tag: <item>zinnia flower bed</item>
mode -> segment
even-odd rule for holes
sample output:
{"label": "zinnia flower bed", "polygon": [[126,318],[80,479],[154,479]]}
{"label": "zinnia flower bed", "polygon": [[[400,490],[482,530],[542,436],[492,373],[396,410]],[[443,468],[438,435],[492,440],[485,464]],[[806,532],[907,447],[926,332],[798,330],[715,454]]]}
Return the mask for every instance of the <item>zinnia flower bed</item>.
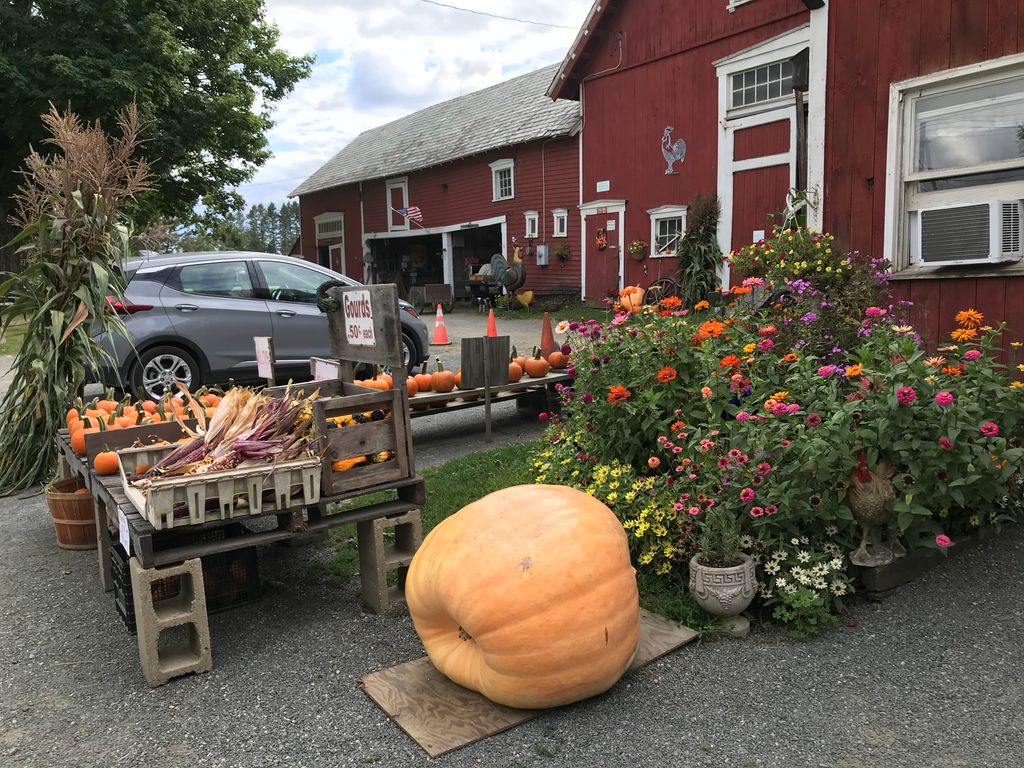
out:
{"label": "zinnia flower bed", "polygon": [[[1000,358],[1017,351],[998,349],[1004,326],[990,326],[976,309],[962,310],[951,343],[929,351],[903,316],[906,307],[887,303],[879,262],[850,255],[835,257],[852,289],[832,302],[831,294],[843,292],[831,270],[818,286],[801,258],[798,277],[783,282],[787,290],[771,294],[770,268],[726,295],[726,306],[685,308],[673,300],[635,314],[618,314],[608,323],[571,323],[565,333],[574,353],[575,385],[564,390],[562,415],[551,420],[544,448],[535,456],[536,480],[574,485],[614,508],[630,535],[637,566],[668,578],[683,576],[706,512],[713,507],[736,517],[743,527],[742,549],[757,562],[761,601],[796,634],[808,635],[829,621],[853,588],[846,558],[862,537],[846,497],[858,474],[886,462],[894,469],[891,529],[906,548],[942,549],[981,527],[1000,523],[1016,514],[1019,480],[1024,462],[1024,392]],[[844,323],[802,334],[811,296],[815,302],[842,305]],[[831,239],[808,240],[811,248],[831,251]]]}

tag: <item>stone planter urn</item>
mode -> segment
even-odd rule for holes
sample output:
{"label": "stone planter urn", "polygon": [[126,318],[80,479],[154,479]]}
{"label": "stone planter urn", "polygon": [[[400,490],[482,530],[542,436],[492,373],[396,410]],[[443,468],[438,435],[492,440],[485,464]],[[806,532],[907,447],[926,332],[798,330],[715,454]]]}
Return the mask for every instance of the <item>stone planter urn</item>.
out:
{"label": "stone planter urn", "polygon": [[757,585],[754,562],[749,555],[741,554],[742,563],[731,567],[714,567],[701,564],[699,553],[690,560],[689,590],[700,606],[711,615],[723,618],[737,616],[750,605],[757,591]]}

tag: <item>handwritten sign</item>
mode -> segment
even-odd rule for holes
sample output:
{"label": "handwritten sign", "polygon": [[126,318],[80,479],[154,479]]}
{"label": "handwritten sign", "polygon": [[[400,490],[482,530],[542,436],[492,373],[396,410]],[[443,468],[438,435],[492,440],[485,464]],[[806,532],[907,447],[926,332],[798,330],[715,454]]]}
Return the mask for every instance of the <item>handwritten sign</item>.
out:
{"label": "handwritten sign", "polygon": [[322,358],[312,357],[313,365],[313,371],[314,381],[320,381],[331,380],[340,378],[341,372],[339,362]]}
{"label": "handwritten sign", "polygon": [[272,341],[272,337],[254,337],[258,374],[262,378],[270,380],[274,378],[274,358]]}
{"label": "handwritten sign", "polygon": [[119,540],[122,547],[127,555],[131,555],[131,545],[129,525],[125,512],[119,507],[118,510],[118,528]]}
{"label": "handwritten sign", "polygon": [[363,346],[375,346],[376,342],[374,328],[372,308],[369,291],[348,291],[343,294],[343,310],[345,322],[346,339],[349,344]]}

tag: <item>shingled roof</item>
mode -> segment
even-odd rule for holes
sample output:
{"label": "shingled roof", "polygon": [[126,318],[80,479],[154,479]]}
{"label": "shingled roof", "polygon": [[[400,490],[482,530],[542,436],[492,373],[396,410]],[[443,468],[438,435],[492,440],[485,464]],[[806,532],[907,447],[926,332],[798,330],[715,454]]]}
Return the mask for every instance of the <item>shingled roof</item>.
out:
{"label": "shingled roof", "polygon": [[291,197],[360,181],[395,176],[503,147],[535,140],[568,135],[574,131],[580,119],[580,104],[572,101],[553,102],[545,93],[559,68],[556,64],[490,87],[431,106],[387,124],[363,132],[290,193]]}

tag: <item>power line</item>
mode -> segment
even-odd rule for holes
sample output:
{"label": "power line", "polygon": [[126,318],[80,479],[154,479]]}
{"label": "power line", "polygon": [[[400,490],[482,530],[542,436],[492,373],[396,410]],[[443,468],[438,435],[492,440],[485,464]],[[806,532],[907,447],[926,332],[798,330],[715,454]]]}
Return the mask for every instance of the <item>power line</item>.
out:
{"label": "power line", "polygon": [[472,14],[520,23],[551,28],[577,30],[577,27],[549,23],[518,18],[460,7],[440,2],[436,0],[419,0],[421,2],[445,8]]}

